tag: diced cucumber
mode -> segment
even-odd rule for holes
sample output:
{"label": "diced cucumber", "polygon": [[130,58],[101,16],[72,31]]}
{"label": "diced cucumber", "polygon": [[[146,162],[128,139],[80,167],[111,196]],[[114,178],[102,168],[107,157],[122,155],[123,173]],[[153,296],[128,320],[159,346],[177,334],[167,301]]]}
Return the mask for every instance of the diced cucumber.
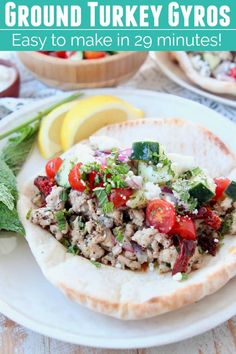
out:
{"label": "diced cucumber", "polygon": [[160,155],[160,144],[157,142],[134,142],[132,146],[132,151],[131,160],[144,161],[151,162],[155,164],[159,163]]}
{"label": "diced cucumber", "polygon": [[56,175],[55,180],[58,185],[65,188],[69,188],[70,186],[68,179],[69,174],[72,169],[73,168],[75,163],[73,161],[66,159],[65,159],[62,164]]}
{"label": "diced cucumber", "polygon": [[162,167],[150,165],[148,163],[140,161],[138,165],[138,174],[142,176],[146,182],[158,183],[162,183],[170,181],[173,179],[173,175],[170,173],[170,169],[168,165],[162,166]]}
{"label": "diced cucumber", "polygon": [[204,59],[208,64],[211,70],[213,70],[219,65],[221,60],[218,55],[214,54],[215,53],[211,53],[205,52],[207,53],[203,53],[203,57]]}
{"label": "diced cucumber", "polygon": [[236,201],[236,182],[234,181],[232,181],[230,185],[228,187],[225,192],[225,194],[229,197],[234,201]]}
{"label": "diced cucumber", "polygon": [[214,196],[215,195],[213,191],[207,185],[202,182],[198,182],[198,183],[192,186],[189,190],[189,194],[193,197],[197,199],[200,204],[203,204],[211,200]]}
{"label": "diced cucumber", "polygon": [[126,204],[127,204],[128,207],[134,209],[138,208],[142,208],[146,207],[147,203],[147,200],[144,195],[144,191],[142,190],[138,190],[133,194]]}

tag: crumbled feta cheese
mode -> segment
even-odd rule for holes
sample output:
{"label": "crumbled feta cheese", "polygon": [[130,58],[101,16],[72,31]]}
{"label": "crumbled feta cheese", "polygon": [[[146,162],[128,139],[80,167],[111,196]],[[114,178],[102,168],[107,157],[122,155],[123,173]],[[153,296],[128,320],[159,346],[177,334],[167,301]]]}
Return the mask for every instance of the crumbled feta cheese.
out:
{"label": "crumbled feta cheese", "polygon": [[90,140],[90,142],[94,148],[105,152],[109,152],[110,151],[114,148],[119,148],[121,144],[118,140],[107,136],[91,136],[89,140]]}
{"label": "crumbled feta cheese", "polygon": [[151,182],[148,182],[144,184],[144,195],[147,200],[152,200],[160,197],[161,191],[160,187]]}
{"label": "crumbled feta cheese", "polygon": [[152,273],[154,270],[154,265],[155,264],[151,263],[149,265],[149,269]]}
{"label": "crumbled feta cheese", "polygon": [[201,75],[205,77],[209,77],[211,75],[211,71],[209,65],[206,61],[202,60],[201,56],[199,55],[198,55],[189,56],[193,66],[200,74]]}
{"label": "crumbled feta cheese", "polygon": [[232,199],[228,197],[225,197],[223,201],[222,201],[220,205],[224,211],[226,211],[232,207]]}
{"label": "crumbled feta cheese", "polygon": [[176,273],[173,277],[174,280],[179,282],[182,281],[182,274],[183,273],[180,272]]}
{"label": "crumbled feta cheese", "polygon": [[119,263],[116,263],[115,267],[118,269],[121,269],[122,267],[123,266]]}
{"label": "crumbled feta cheese", "polygon": [[186,156],[178,154],[173,153],[169,153],[171,154],[168,154],[168,157],[171,161],[172,162],[171,167],[173,171],[174,171],[176,175],[179,175],[183,173],[196,167],[197,167],[197,165],[195,161],[193,156]]}

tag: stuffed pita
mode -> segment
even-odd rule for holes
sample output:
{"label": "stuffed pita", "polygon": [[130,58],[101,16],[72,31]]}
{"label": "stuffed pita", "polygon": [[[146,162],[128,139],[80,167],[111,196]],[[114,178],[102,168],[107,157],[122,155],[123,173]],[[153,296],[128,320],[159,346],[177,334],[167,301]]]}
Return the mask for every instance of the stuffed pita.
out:
{"label": "stuffed pita", "polygon": [[18,210],[26,231],[26,238],[33,254],[46,278],[72,300],[95,311],[124,320],[144,319],[175,310],[197,301],[215,292],[227,283],[236,273],[236,239],[235,182],[225,178],[214,178],[228,175],[236,168],[236,158],[220,139],[204,128],[179,119],[161,120],[132,121],[103,128],[90,139],[77,145],[60,159],[55,159],[46,165],[47,174],[37,175],[23,187],[18,204]]}
{"label": "stuffed pita", "polygon": [[171,52],[171,55],[174,60],[178,62],[181,68],[185,73],[189,79],[197,85],[208,91],[218,94],[223,94],[236,95],[236,52]]}

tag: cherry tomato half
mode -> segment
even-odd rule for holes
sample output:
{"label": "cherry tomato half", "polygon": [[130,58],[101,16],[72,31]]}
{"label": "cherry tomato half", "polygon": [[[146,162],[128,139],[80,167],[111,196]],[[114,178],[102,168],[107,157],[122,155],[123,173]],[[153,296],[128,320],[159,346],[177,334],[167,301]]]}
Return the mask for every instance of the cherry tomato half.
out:
{"label": "cherry tomato half", "polygon": [[210,207],[203,207],[199,209],[197,217],[199,219],[203,219],[205,223],[205,224],[209,226],[215,230],[219,230],[221,226],[222,222],[221,218],[215,213],[212,211]]}
{"label": "cherry tomato half", "polygon": [[116,188],[118,189],[113,190],[110,196],[109,197],[110,202],[112,202],[113,203],[115,208],[119,208],[125,206],[127,202],[133,193],[134,192],[130,189],[120,188]]}
{"label": "cherry tomato half", "polygon": [[80,192],[82,192],[86,189],[86,185],[84,181],[81,178],[80,168],[82,164],[80,163],[78,164],[76,164],[72,170],[70,172],[68,178],[69,183],[72,189],[76,190]]}
{"label": "cherry tomato half", "polygon": [[149,202],[146,211],[146,218],[148,222],[150,225],[155,227],[159,232],[164,233],[169,233],[170,231],[173,227],[176,221],[176,214],[174,206],[170,203],[166,201],[160,199],[156,199],[154,200]]}
{"label": "cherry tomato half", "polygon": [[84,58],[87,59],[97,59],[102,58],[106,56],[106,52],[90,51],[85,51],[84,54]]}
{"label": "cherry tomato half", "polygon": [[63,162],[63,160],[59,157],[55,157],[57,158],[52,159],[47,163],[45,168],[47,177],[53,180],[55,177],[57,173]]}
{"label": "cherry tomato half", "polygon": [[195,225],[193,221],[190,217],[186,216],[178,216],[177,215],[176,222],[170,233],[179,235],[182,238],[188,240],[196,240],[196,229]]}
{"label": "cherry tomato half", "polygon": [[212,199],[215,201],[217,201],[222,198],[226,189],[227,189],[231,182],[229,178],[223,177],[218,177],[220,178],[215,178],[214,181],[216,185],[215,197]]}

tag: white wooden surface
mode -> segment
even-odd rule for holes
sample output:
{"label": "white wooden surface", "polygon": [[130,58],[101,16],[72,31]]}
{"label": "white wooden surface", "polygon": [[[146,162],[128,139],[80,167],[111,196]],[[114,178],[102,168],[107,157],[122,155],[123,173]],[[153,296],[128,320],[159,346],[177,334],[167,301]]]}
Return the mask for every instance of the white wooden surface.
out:
{"label": "white wooden surface", "polygon": [[[158,348],[134,350],[124,350],[120,351],[114,350],[105,350],[92,348],[88,348],[67,344],[35,333],[22,327],[0,314],[0,354],[99,354],[114,354],[118,353],[133,354],[225,354],[232,354],[236,353],[236,317],[216,328],[202,335],[179,343],[173,344]],[[186,97],[202,103],[215,109],[231,119],[236,121],[236,110],[210,101],[187,91],[179,87],[164,77],[150,58],[137,76],[123,86],[168,92]],[[40,98],[58,93],[53,89],[47,88],[42,84],[33,79],[31,75],[24,70],[13,56],[13,59],[20,67],[22,83],[21,98]],[[5,52],[4,56],[9,56]]]}

